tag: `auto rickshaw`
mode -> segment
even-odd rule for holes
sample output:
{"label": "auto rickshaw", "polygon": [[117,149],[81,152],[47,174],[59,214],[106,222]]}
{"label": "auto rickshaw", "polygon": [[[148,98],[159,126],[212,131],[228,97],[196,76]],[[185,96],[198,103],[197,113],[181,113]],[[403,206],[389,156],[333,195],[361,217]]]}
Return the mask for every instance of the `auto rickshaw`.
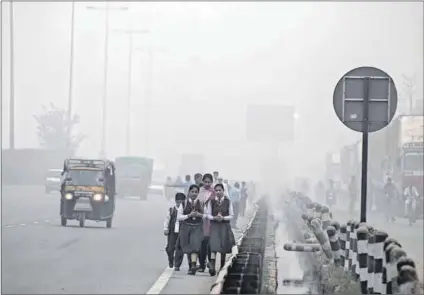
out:
{"label": "auto rickshaw", "polygon": [[106,221],[106,228],[112,228],[112,221],[115,209],[115,197],[116,193],[115,186],[115,167],[113,162],[106,160],[65,159],[62,175],[61,194],[60,207],[61,225],[66,226],[68,220],[78,220],[80,228],[85,226],[85,220],[102,221]]}

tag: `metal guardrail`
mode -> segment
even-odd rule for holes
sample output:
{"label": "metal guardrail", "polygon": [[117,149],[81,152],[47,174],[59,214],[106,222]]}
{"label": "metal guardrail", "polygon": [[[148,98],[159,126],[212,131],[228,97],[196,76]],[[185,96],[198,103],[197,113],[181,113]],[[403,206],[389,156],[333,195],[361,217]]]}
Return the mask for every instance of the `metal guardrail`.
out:
{"label": "metal guardrail", "polygon": [[[243,241],[250,231],[256,219],[259,208],[255,203],[255,208],[252,217],[241,235],[236,242],[236,244],[232,249],[232,253],[227,260],[225,264],[222,268],[218,273],[217,278],[215,282],[211,287],[210,294],[222,294],[226,281],[229,276],[234,274],[229,274],[230,269],[237,264],[241,264],[247,266],[249,262],[253,259],[254,255],[251,256],[244,253],[239,253],[239,248],[241,248]],[[239,273],[238,276],[242,278],[247,275]]]}
{"label": "metal guardrail", "polygon": [[342,224],[332,219],[328,207],[315,203],[308,202],[305,198],[293,197],[287,204],[287,210],[301,215],[304,225],[301,235],[307,240],[313,235],[320,244],[320,252],[314,252],[323,257],[317,261],[325,261],[349,274],[353,281],[359,283],[362,294],[419,294],[419,282],[415,263],[402,248],[400,243],[385,232],[374,228],[368,224],[352,220]]}

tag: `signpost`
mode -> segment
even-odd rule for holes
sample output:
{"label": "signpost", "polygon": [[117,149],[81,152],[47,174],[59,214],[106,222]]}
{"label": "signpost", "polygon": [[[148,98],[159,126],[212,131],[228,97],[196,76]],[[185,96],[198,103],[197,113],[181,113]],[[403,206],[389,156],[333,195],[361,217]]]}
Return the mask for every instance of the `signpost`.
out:
{"label": "signpost", "polygon": [[333,94],[333,104],[336,114],[341,122],[350,129],[362,133],[362,166],[361,189],[361,205],[360,222],[366,222],[367,186],[368,152],[368,136],[370,132],[374,132],[382,129],[390,123],[394,116],[396,111],[398,98],[397,90],[392,78],[386,72],[374,67],[359,67],[348,72],[338,81]]}

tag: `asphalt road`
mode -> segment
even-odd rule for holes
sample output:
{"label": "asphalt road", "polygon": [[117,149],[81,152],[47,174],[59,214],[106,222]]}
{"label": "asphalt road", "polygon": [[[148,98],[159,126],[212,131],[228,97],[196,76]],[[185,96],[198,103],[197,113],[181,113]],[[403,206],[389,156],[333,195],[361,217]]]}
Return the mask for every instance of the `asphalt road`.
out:
{"label": "asphalt road", "polygon": [[2,294],[93,294],[97,293],[110,294],[191,294],[208,293],[211,285],[215,279],[207,274],[199,274],[194,277],[187,275],[186,261],[184,260],[181,272],[177,273],[167,267],[165,248],[166,240],[163,234],[163,220],[166,213],[167,203],[162,197],[150,196],[147,201],[132,199],[118,199],[112,229],[106,229],[104,222],[86,221],[86,228],[79,228],[77,221],[68,221],[68,227],[60,227],[59,210],[59,197],[57,193],[46,195],[42,187],[18,187],[2,186]]}

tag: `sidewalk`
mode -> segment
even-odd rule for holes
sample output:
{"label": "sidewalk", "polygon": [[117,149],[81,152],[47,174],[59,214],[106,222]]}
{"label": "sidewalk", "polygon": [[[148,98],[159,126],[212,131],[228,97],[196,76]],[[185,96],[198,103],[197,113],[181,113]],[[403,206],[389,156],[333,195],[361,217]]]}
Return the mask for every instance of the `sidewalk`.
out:
{"label": "sidewalk", "polygon": [[[160,294],[209,294],[211,286],[215,283],[217,276],[210,276],[207,270],[203,273],[196,273],[196,276],[187,275],[188,270],[186,258],[185,257],[180,272],[173,272],[172,276],[165,287]],[[233,230],[235,237],[236,242],[238,241],[251,218],[253,217],[254,210],[253,206],[248,208],[247,212],[245,217],[239,217],[237,224],[237,228]]]}

